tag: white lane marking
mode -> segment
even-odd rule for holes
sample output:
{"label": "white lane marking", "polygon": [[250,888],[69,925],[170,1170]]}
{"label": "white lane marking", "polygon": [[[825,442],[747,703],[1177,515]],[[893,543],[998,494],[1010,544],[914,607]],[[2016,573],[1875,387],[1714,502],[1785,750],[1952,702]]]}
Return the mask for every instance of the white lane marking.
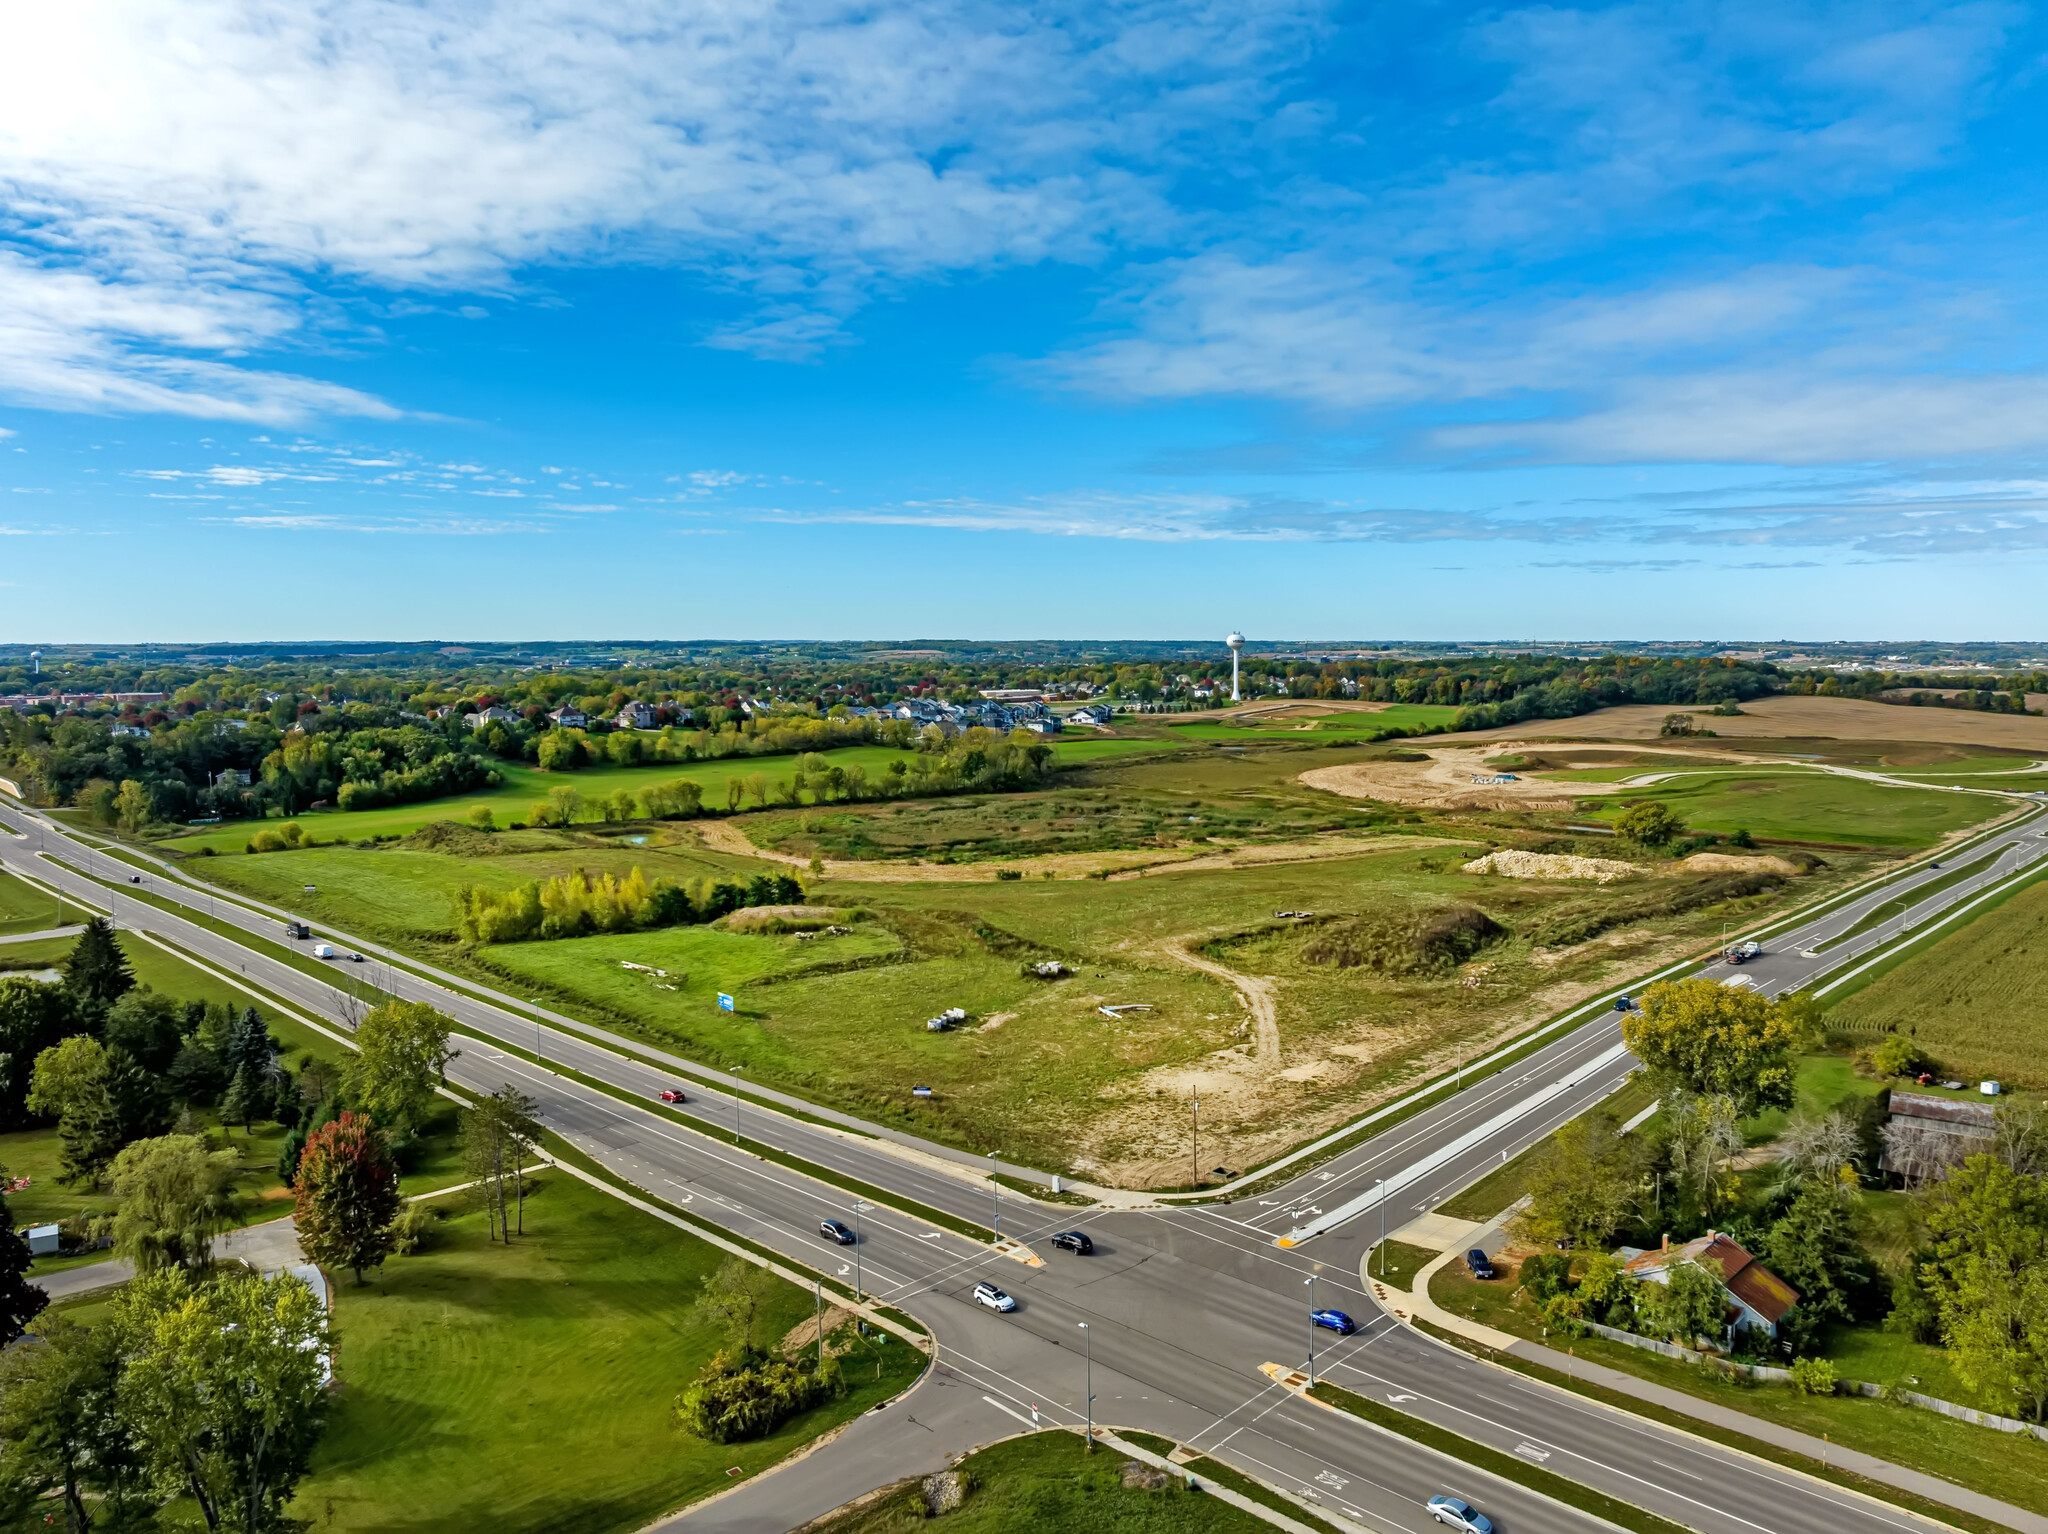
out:
{"label": "white lane marking", "polygon": [[1653,1459],[1652,1463],[1658,1465],[1659,1467],[1696,1480],[1705,1481],[1705,1477],[1660,1460]]}
{"label": "white lane marking", "polygon": [[1010,1408],[990,1395],[984,1393],[981,1398],[988,1404],[1030,1428],[1036,1429],[1040,1424],[1028,1417]]}
{"label": "white lane marking", "polygon": [[1551,1457],[1549,1451],[1541,1449],[1525,1441],[1516,1445],[1515,1454],[1539,1463],[1546,1461]]}

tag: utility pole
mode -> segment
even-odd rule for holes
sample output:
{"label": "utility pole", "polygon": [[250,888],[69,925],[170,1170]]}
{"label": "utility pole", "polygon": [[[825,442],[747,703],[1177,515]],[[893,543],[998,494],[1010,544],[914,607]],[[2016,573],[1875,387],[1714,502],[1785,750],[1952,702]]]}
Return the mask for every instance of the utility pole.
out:
{"label": "utility pole", "polygon": [[741,1144],[741,1127],[740,1118],[741,1104],[737,1077],[743,1068],[735,1065],[729,1069],[732,1085],[735,1124],[734,1135],[736,1146]]}
{"label": "utility pole", "polygon": [[1198,1187],[1201,1183],[1201,1175],[1199,1165],[1199,1088],[1195,1087],[1192,1096],[1193,1120],[1192,1153],[1192,1183]]}
{"label": "utility pole", "polygon": [[539,998],[529,998],[529,1002],[534,1011],[535,1043],[535,1055],[538,1063],[545,1065],[545,1061],[542,1046],[541,1015],[540,1008],[541,1004]]}
{"label": "utility pole", "polygon": [[1000,1185],[997,1181],[997,1160],[998,1152],[992,1150],[988,1154],[991,1166],[991,1181],[993,1201],[993,1230],[996,1237],[1000,1240]]}
{"label": "utility pole", "polygon": [[814,1323],[817,1333],[817,1371],[822,1375],[824,1359],[824,1334],[822,1322],[822,1298],[821,1281],[814,1277]]}
{"label": "utility pole", "polygon": [[1084,1452],[1092,1453],[1093,1444],[1092,1405],[1094,1397],[1092,1389],[1092,1333],[1089,1323],[1084,1321],[1077,1324],[1083,1332],[1086,1352],[1085,1396],[1086,1428],[1086,1448]]}

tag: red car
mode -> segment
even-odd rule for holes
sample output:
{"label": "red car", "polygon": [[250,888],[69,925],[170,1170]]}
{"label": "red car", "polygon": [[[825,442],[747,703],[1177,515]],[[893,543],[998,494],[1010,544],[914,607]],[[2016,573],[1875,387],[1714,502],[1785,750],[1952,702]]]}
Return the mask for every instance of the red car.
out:
{"label": "red car", "polygon": [[666,1103],[679,1104],[686,1101],[685,1095],[682,1089],[678,1088],[663,1089],[659,1094],[659,1099]]}

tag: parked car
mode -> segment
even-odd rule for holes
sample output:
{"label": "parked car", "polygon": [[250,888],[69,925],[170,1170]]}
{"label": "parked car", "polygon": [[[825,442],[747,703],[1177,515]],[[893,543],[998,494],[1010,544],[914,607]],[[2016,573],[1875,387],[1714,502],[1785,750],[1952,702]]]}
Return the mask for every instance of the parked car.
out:
{"label": "parked car", "polygon": [[853,1245],[856,1241],[855,1232],[839,1220],[827,1218],[821,1221],[819,1227],[820,1234],[840,1245]]}
{"label": "parked car", "polygon": [[676,1087],[664,1089],[659,1093],[659,1100],[665,1103],[680,1104],[687,1100],[683,1089]]}
{"label": "parked car", "polygon": [[1472,1277],[1482,1280],[1492,1280],[1498,1276],[1497,1270],[1483,1249],[1473,1248],[1468,1251],[1465,1259],[1466,1265]]}
{"label": "parked car", "polygon": [[972,1292],[975,1301],[986,1308],[999,1312],[1012,1312],[1018,1307],[1015,1299],[995,1285],[985,1282],[977,1283]]}
{"label": "parked car", "polygon": [[1434,1521],[1469,1534],[1492,1534],[1493,1527],[1489,1519],[1461,1499],[1445,1495],[1432,1496],[1427,1506]]}
{"label": "parked car", "polygon": [[1077,1255],[1092,1255],[1093,1245],[1091,1237],[1084,1232],[1076,1230],[1057,1233],[1051,1237],[1051,1243],[1054,1247],[1071,1252]]}
{"label": "parked car", "polygon": [[1356,1330],[1356,1321],[1345,1312],[1333,1309],[1322,1309],[1312,1312],[1312,1322],[1317,1327],[1333,1330],[1339,1334],[1348,1336]]}

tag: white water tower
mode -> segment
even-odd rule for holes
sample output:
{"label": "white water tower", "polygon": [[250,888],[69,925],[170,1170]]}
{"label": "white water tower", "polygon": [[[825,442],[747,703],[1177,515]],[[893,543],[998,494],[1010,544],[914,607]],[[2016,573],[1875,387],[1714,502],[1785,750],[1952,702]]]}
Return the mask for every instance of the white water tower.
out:
{"label": "white water tower", "polygon": [[1240,702],[1239,672],[1240,654],[1246,638],[1239,632],[1233,631],[1226,638],[1226,642],[1232,653],[1232,688],[1231,697],[1233,702]]}
{"label": "white water tower", "polygon": [[32,666],[32,675],[39,676],[41,655],[39,650],[31,650],[30,655]]}

